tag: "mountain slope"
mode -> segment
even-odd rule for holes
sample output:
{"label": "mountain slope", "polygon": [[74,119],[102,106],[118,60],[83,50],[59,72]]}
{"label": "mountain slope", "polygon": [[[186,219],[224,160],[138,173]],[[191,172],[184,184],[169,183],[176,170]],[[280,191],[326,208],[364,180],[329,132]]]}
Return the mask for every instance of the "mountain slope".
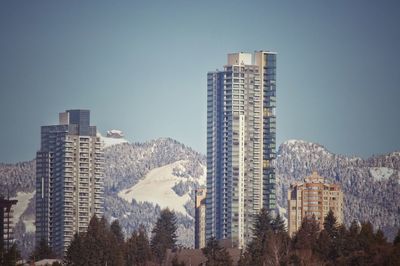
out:
{"label": "mountain slope", "polygon": [[118,219],[127,236],[142,223],[150,233],[160,211],[160,207],[168,207],[176,211],[178,226],[178,240],[181,245],[192,246],[194,242],[193,227],[194,190],[203,184],[205,179],[205,157],[192,149],[174,140],[167,138],[163,138],[143,143],[121,144],[105,149],[105,160],[106,164],[105,177],[105,214],[110,219]]}
{"label": "mountain slope", "polygon": [[314,143],[292,140],[283,143],[279,148],[277,162],[277,173],[278,199],[281,206],[287,206],[287,189],[290,183],[296,180],[300,180],[309,175],[315,170],[322,176],[327,178],[327,180],[341,184],[345,195],[344,200],[344,210],[345,224],[349,224],[354,219],[362,221],[370,220],[376,228],[379,227],[392,237],[400,224],[400,153],[394,153],[383,155],[375,156],[365,160],[358,157],[348,157],[334,154],[330,152],[322,146]]}
{"label": "mountain slope", "polygon": [[[105,215],[110,219],[119,219],[127,236],[141,224],[145,225],[149,233],[159,214],[160,206],[177,210],[179,243],[191,247],[193,243],[194,189],[205,184],[205,156],[178,142],[167,137],[142,143],[123,143],[105,148]],[[400,224],[400,153],[396,152],[364,159],[333,154],[319,144],[296,140],[291,140],[283,143],[279,148],[277,158],[277,193],[279,206],[287,208],[287,189],[290,183],[296,180],[301,180],[315,170],[332,182],[341,183],[345,195],[345,224],[349,223],[354,219],[371,221],[375,227],[380,227],[392,238]],[[33,161],[14,164],[0,164],[0,192],[4,194],[9,183],[10,196],[16,197],[18,192],[31,194],[34,190],[35,165]],[[33,245],[33,233],[26,233],[34,216],[34,203],[32,199],[22,213],[16,227],[16,236],[26,254]],[[163,201],[163,193],[168,197],[176,200]],[[150,196],[153,192],[158,193],[156,197]],[[164,182],[161,188],[159,182]]]}

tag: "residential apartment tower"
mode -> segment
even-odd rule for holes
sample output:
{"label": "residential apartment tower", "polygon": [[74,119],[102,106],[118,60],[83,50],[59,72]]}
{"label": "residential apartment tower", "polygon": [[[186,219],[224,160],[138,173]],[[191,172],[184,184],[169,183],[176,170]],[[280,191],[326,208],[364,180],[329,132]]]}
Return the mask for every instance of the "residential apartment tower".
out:
{"label": "residential apartment tower", "polygon": [[242,248],[251,240],[254,217],[264,207],[271,211],[276,210],[275,183],[276,129],[276,53],[260,51],[253,54],[245,53],[238,53],[228,54],[228,61],[223,70],[210,72],[207,76],[207,185],[206,208],[206,238],[226,239],[231,241],[233,245]]}
{"label": "residential apartment tower", "polygon": [[42,239],[46,240],[48,244],[58,256],[63,256],[75,233],[86,232],[90,218],[95,214],[102,215],[103,191],[103,156],[100,138],[96,134],[96,126],[90,126],[90,110],[68,110],[59,114],[59,125],[41,126],[41,147],[36,157],[36,244]]}

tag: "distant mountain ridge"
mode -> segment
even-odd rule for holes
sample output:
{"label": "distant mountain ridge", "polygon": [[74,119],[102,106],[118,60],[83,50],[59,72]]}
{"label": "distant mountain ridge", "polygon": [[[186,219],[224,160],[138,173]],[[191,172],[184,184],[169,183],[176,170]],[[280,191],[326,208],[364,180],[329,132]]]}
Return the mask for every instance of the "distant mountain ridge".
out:
{"label": "distant mountain ridge", "polygon": [[[301,180],[315,170],[329,181],[340,183],[345,194],[345,223],[347,224],[354,219],[371,221],[375,227],[381,227],[390,238],[400,226],[400,152],[394,152],[365,159],[333,154],[321,145],[299,140],[289,140],[280,145],[277,155],[277,194],[279,206],[286,208],[287,204],[287,188],[291,182]],[[161,208],[153,202],[138,202],[133,198],[132,203],[117,195],[122,191],[132,189],[152,171],[170,165],[176,166],[168,168],[168,172],[161,171],[161,178],[169,178],[171,187],[165,187],[167,193],[175,192],[178,197],[184,197],[189,200],[183,206],[187,212],[177,212],[179,226],[178,230],[179,240],[182,245],[189,246],[193,245],[193,226],[194,190],[205,183],[205,156],[184,145],[170,138],[162,138],[142,143],[123,143],[116,145],[112,145],[105,149],[105,215],[110,219],[119,219],[124,230],[127,235],[141,224],[145,225],[149,233]],[[16,196],[18,192],[34,193],[35,175],[35,160],[14,164],[0,164],[0,192],[4,194],[7,183],[10,187],[10,196]],[[21,221],[17,224],[16,236],[27,254],[32,245],[33,237],[32,233],[25,233],[25,224]],[[34,202],[32,199],[28,206],[21,216],[21,220],[31,218],[34,214]],[[150,191],[157,189],[152,189],[150,181],[144,187]]]}
{"label": "distant mountain ridge", "polygon": [[305,177],[309,175],[315,170],[329,181],[341,184],[343,190],[345,194],[344,203],[345,207],[344,210],[345,224],[349,224],[354,219],[361,221],[369,220],[373,223],[375,227],[383,229],[388,236],[392,238],[400,224],[400,152],[393,152],[388,154],[375,156],[365,159],[333,154],[321,145],[305,141],[291,140],[281,144],[278,151],[277,164],[277,174],[278,200],[282,207],[287,205],[287,189],[290,183],[297,180],[301,180]]}

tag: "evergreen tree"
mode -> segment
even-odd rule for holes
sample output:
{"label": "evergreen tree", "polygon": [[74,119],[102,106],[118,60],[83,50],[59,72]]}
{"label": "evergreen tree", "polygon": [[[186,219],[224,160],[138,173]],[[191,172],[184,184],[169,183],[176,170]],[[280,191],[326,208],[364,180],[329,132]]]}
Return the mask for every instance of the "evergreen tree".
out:
{"label": "evergreen tree", "polygon": [[118,220],[114,220],[111,224],[110,228],[111,232],[115,237],[118,243],[122,246],[124,242],[124,236],[120,225]]}
{"label": "evergreen tree", "polygon": [[326,230],[322,230],[319,234],[316,244],[313,248],[313,250],[321,259],[325,261],[329,260],[332,247],[332,240]]}
{"label": "evergreen tree", "polygon": [[229,254],[226,250],[226,249],[220,246],[218,242],[215,238],[212,238],[208,241],[207,242],[206,247],[202,249],[203,253],[207,259],[206,264],[206,266],[229,266],[233,265],[233,262]]}
{"label": "evergreen tree", "polygon": [[376,244],[381,245],[386,244],[387,242],[387,240],[385,236],[384,235],[383,231],[380,229],[379,228],[375,234],[375,239],[374,239]]}
{"label": "evergreen tree", "polygon": [[94,215],[91,219],[86,234],[79,235],[75,235],[73,240],[67,252],[64,262],[68,265],[92,265],[96,266],[98,265],[119,266],[124,265],[123,250],[122,248],[124,243],[119,243],[115,234],[111,230],[107,221],[104,217],[99,219]]}
{"label": "evergreen tree", "polygon": [[360,249],[360,244],[358,240],[358,236],[361,230],[361,229],[358,222],[355,220],[352,222],[346,236],[345,237],[345,242],[343,246],[343,252],[345,256],[347,256],[351,253],[359,249]]}
{"label": "evergreen tree", "polygon": [[324,225],[324,229],[328,234],[331,239],[336,238],[338,234],[338,227],[337,220],[332,210],[329,210],[329,211],[326,217],[325,217],[323,225]]}
{"label": "evergreen tree", "polygon": [[369,253],[371,246],[375,239],[375,236],[373,231],[373,227],[371,223],[369,222],[365,222],[367,223],[362,223],[361,228],[361,230],[357,238],[359,244],[362,249]]}
{"label": "evergreen tree", "polygon": [[[273,221],[269,212],[266,208],[262,208],[259,214],[255,217],[255,221],[253,229],[253,237],[252,241],[248,244],[247,251],[248,251],[245,255],[246,259],[250,265],[261,265],[265,259],[267,242],[268,235],[273,232],[273,224],[272,226]],[[276,224],[277,228],[280,225]]]}
{"label": "evergreen tree", "polygon": [[136,256],[137,256],[137,233],[138,232],[134,231],[131,236],[127,241],[125,245],[125,261],[127,266],[134,265]]}
{"label": "evergreen tree", "polygon": [[37,261],[45,259],[51,259],[55,258],[55,256],[51,249],[48,245],[46,240],[45,239],[41,239],[33,252],[30,257],[32,260]]}
{"label": "evergreen tree", "polygon": [[9,249],[4,252],[2,264],[0,265],[8,266],[12,266],[16,265],[17,261],[21,259],[20,253],[15,243],[9,248]]}
{"label": "evergreen tree", "polygon": [[389,256],[388,261],[388,265],[392,266],[399,265],[400,265],[400,230],[399,228],[397,235],[394,240],[393,243],[392,250]]}
{"label": "evergreen tree", "polygon": [[127,241],[125,251],[125,255],[126,265],[140,265],[138,266],[146,265],[147,262],[151,260],[151,250],[148,238],[145,230],[143,226],[140,226],[138,231],[136,230],[132,233],[131,237]]}
{"label": "evergreen tree", "polygon": [[281,217],[279,213],[273,220],[271,225],[273,230],[275,233],[280,232],[287,232],[287,227],[286,229],[285,223],[282,217]]}
{"label": "evergreen tree", "polygon": [[83,254],[82,259],[89,265],[104,265],[107,261],[105,255],[104,248],[105,250],[104,242],[103,238],[105,234],[105,228],[102,228],[104,224],[101,224],[99,219],[94,215],[90,220],[86,235],[84,239],[84,250],[87,251]]}
{"label": "evergreen tree", "polygon": [[[122,233],[118,221],[114,221],[114,226],[115,234],[111,230],[111,228],[106,218],[103,216],[99,222],[100,228],[99,226],[99,231],[100,235],[95,236],[98,239],[101,249],[100,255],[103,255],[103,259],[101,261],[102,265],[113,266],[121,266],[124,264],[123,255],[123,249],[122,249],[124,242]],[[122,242],[118,242],[121,240],[116,238],[118,237],[122,238]],[[122,234],[117,236],[118,233]]]}
{"label": "evergreen tree", "polygon": [[271,231],[273,230],[272,223],[273,221],[269,212],[266,208],[261,208],[260,213],[256,216],[255,221],[253,232],[253,239],[261,239],[265,241],[266,240],[267,232]]}
{"label": "evergreen tree", "polygon": [[312,250],[316,242],[318,236],[319,226],[316,221],[314,216],[310,218],[306,217],[303,219],[302,224],[299,230],[295,235],[293,238],[293,244],[295,249],[307,249]]}
{"label": "evergreen tree", "polygon": [[399,229],[395,238],[394,237],[393,245],[395,246],[400,245],[400,229]]}
{"label": "evergreen tree", "polygon": [[142,225],[141,227],[140,225],[137,237],[137,246],[138,254],[136,257],[136,261],[138,265],[145,265],[147,261],[151,261],[151,250],[149,240],[145,229]]}
{"label": "evergreen tree", "polygon": [[124,259],[124,254],[125,254],[124,250],[125,244],[124,240],[124,236],[118,220],[114,220],[111,224],[109,230],[109,234],[108,239],[109,243],[108,250],[109,253],[108,258],[113,262],[108,265],[121,265],[125,264]]}
{"label": "evergreen tree", "polygon": [[311,265],[320,263],[318,257],[313,253],[316,249],[316,245],[318,236],[319,226],[314,216],[310,218],[308,217],[303,218],[302,224],[299,230],[292,239],[292,247],[296,260],[298,260],[304,265]]}
{"label": "evergreen tree", "polygon": [[337,250],[338,253],[337,254],[338,257],[343,256],[345,256],[347,253],[346,249],[348,232],[344,224],[343,224],[338,227],[338,236],[335,242],[336,242]]}
{"label": "evergreen tree", "polygon": [[359,223],[355,220],[353,220],[350,226],[349,231],[349,236],[354,237],[354,238],[360,233],[361,229]]}
{"label": "evergreen tree", "polygon": [[166,250],[169,249],[175,249],[176,245],[176,237],[177,239],[176,232],[177,228],[176,221],[176,217],[174,213],[167,208],[161,211],[160,215],[152,232],[151,247],[154,256],[158,263],[162,263],[165,258]]}
{"label": "evergreen tree", "polygon": [[171,262],[172,266],[185,266],[185,264],[182,260],[182,262],[179,262],[178,257],[176,254],[175,255],[172,260]]}
{"label": "evergreen tree", "polygon": [[339,231],[338,227],[337,220],[332,210],[330,210],[325,218],[323,223],[324,229],[320,233],[315,246],[314,250],[319,256],[322,260],[329,261],[334,261],[339,255],[340,251],[338,236],[339,238]]}
{"label": "evergreen tree", "polygon": [[87,257],[85,251],[86,251],[84,247],[83,238],[80,234],[75,234],[73,239],[69,247],[68,248],[64,261],[65,265],[72,266],[77,266],[84,265],[85,259]]}

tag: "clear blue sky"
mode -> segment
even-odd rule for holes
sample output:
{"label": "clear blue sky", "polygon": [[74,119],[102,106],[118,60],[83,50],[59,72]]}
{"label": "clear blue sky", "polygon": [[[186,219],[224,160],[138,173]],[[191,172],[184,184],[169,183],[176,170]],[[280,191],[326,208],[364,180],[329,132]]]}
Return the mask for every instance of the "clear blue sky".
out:
{"label": "clear blue sky", "polygon": [[206,149],[206,73],[224,65],[227,53],[239,51],[272,50],[278,53],[277,144],[289,139],[302,139],[319,143],[336,153],[364,156],[400,150],[400,51],[400,3],[393,1],[125,1],[0,1],[0,162],[11,162],[33,159],[40,144],[40,126],[57,123],[58,112],[73,108],[90,108],[93,123],[103,133],[108,129],[122,129],[130,140],[143,141],[159,137],[172,137],[204,153]]}

